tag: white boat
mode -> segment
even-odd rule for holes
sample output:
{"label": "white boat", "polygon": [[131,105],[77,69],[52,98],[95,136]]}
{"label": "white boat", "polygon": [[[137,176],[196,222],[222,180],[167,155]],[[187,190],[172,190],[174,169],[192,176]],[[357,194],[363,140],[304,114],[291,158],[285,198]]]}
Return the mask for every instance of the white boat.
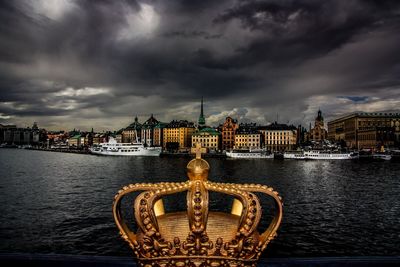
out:
{"label": "white boat", "polygon": [[387,161],[391,160],[392,156],[389,154],[376,153],[372,155],[373,159]]}
{"label": "white boat", "polygon": [[303,151],[287,151],[289,152],[284,152],[283,157],[285,159],[305,159],[305,156]]}
{"label": "white boat", "polygon": [[232,158],[238,158],[257,159],[272,159],[274,158],[274,154],[273,153],[269,153],[264,150],[243,150],[241,151],[234,151],[226,152],[226,156]]}
{"label": "white boat", "polygon": [[146,147],[141,143],[117,143],[115,139],[111,138],[108,143],[102,143],[98,145],[95,145],[90,148],[89,149],[92,154],[104,155],[117,156],[159,156],[161,152],[161,147]]}
{"label": "white boat", "polygon": [[358,154],[353,152],[349,152],[343,153],[339,152],[323,151],[304,151],[304,159],[319,160],[343,160],[354,159],[358,158]]}

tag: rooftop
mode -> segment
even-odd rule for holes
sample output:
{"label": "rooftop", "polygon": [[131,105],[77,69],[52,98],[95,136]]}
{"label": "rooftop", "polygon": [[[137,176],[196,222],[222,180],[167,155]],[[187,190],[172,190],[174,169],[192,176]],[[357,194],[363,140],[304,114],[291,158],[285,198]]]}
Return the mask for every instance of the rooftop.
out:
{"label": "rooftop", "polygon": [[132,122],[129,126],[124,129],[126,130],[140,130],[142,126],[138,121],[138,119],[139,118],[135,117],[134,122]]}
{"label": "rooftop", "polygon": [[165,128],[184,128],[182,127],[190,128],[194,128],[194,123],[186,120],[182,120],[176,121],[178,120],[174,120],[167,124]]}
{"label": "rooftop", "polygon": [[295,130],[297,129],[294,125],[280,124],[276,122],[275,122],[271,124],[266,126],[263,126],[262,129],[267,130]]}
{"label": "rooftop", "polygon": [[338,117],[328,122],[329,123],[346,119],[348,119],[356,117],[360,117],[383,118],[399,118],[400,120],[400,112],[354,112],[356,113],[352,113]]}
{"label": "rooftop", "polygon": [[201,134],[206,133],[210,135],[220,135],[220,133],[216,130],[210,127],[205,127],[198,131],[193,134],[194,135],[203,135]]}
{"label": "rooftop", "polygon": [[151,114],[150,118],[143,123],[142,127],[149,128],[147,127],[152,127],[156,126],[159,122],[158,120],[154,118],[153,114]]}

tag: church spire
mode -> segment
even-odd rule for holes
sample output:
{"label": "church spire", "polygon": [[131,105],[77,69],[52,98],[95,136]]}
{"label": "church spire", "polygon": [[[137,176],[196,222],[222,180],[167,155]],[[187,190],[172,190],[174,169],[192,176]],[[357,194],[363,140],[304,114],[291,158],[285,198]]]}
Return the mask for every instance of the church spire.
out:
{"label": "church spire", "polygon": [[201,112],[200,116],[203,117],[204,117],[203,110],[203,98],[202,96],[201,103]]}
{"label": "church spire", "polygon": [[200,115],[198,120],[198,124],[201,128],[201,126],[205,126],[205,120],[203,110],[203,96],[201,99],[201,110]]}
{"label": "church spire", "polygon": [[323,119],[321,110],[319,108],[316,120],[323,122]]}

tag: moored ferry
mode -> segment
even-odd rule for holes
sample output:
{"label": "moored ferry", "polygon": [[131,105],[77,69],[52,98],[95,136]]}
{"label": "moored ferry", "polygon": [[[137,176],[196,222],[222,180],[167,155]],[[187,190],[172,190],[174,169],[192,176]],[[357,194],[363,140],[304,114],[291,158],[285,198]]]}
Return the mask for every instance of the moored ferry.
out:
{"label": "moored ferry", "polygon": [[286,159],[305,159],[305,156],[303,151],[288,151],[283,153],[283,158]]}
{"label": "moored ferry", "polygon": [[264,150],[239,150],[237,151],[233,150],[235,151],[226,152],[226,156],[230,158],[239,158],[256,159],[260,158],[261,159],[272,159],[274,158],[274,154],[272,153],[270,153]]}
{"label": "moored ferry", "polygon": [[319,160],[340,160],[357,159],[358,157],[358,153],[352,152],[344,152],[346,153],[341,152],[321,151],[304,151],[304,158],[306,159]]}
{"label": "moored ferry", "polygon": [[358,157],[358,153],[352,152],[342,152],[324,151],[320,151],[316,150],[314,151],[291,151],[285,152],[283,156],[285,160],[286,159],[290,159],[309,160],[340,160],[353,159],[357,159]]}
{"label": "moored ferry", "polygon": [[94,145],[89,149],[92,154],[104,155],[115,156],[159,156],[161,152],[161,147],[146,147],[141,143],[117,143],[115,139],[110,139],[108,143],[102,143],[98,145]]}
{"label": "moored ferry", "polygon": [[372,154],[372,158],[375,160],[388,161],[392,159],[392,155],[388,154],[380,153],[374,153],[376,154]]}

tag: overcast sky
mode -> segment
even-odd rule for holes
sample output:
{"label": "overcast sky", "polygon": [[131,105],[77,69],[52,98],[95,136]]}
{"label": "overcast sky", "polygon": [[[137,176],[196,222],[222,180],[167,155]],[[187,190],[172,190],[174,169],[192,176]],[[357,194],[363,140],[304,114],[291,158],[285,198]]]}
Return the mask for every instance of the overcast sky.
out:
{"label": "overcast sky", "polygon": [[242,121],[252,121],[265,124],[278,118],[279,122],[308,125],[314,118],[320,107],[326,120],[355,111],[391,111],[400,109],[400,1],[319,1],[225,1],[221,0],[155,1],[88,1],[46,0],[28,1],[3,1],[0,5],[0,123],[14,123],[20,126],[31,126],[34,121],[49,129],[78,129],[115,130],[127,126],[136,114],[143,122],[152,112],[158,120],[167,122],[173,119],[198,120],[200,99],[204,96],[207,125],[216,125],[229,115]]}

